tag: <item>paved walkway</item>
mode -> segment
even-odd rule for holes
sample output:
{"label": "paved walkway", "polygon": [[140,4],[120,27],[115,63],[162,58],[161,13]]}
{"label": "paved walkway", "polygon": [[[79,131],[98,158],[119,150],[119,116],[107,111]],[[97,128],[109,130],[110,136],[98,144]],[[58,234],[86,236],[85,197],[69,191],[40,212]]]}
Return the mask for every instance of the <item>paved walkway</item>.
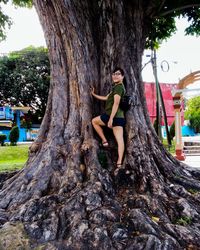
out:
{"label": "paved walkway", "polygon": [[22,142],[17,142],[17,145],[30,145],[34,142],[32,141],[26,141]]}
{"label": "paved walkway", "polygon": [[182,141],[185,142],[200,142],[200,135],[196,136],[194,136],[186,137],[188,136],[182,137]]}
{"label": "paved walkway", "polygon": [[[196,156],[187,156],[186,154],[186,158],[185,161],[182,161],[186,164],[192,167],[200,168],[200,155]],[[182,141],[185,142],[200,142],[200,135],[196,136],[186,137],[182,137]]]}
{"label": "paved walkway", "polygon": [[185,161],[182,162],[192,167],[200,168],[200,156],[186,156],[186,157]]}

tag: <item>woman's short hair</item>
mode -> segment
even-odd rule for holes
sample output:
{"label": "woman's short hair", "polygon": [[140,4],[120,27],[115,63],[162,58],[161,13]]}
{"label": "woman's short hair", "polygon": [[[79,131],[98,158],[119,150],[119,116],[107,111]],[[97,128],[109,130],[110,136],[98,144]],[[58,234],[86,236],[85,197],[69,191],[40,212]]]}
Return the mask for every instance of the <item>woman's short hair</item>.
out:
{"label": "woman's short hair", "polygon": [[114,73],[118,71],[120,71],[121,75],[124,76],[124,70],[123,69],[119,67],[115,67],[112,73]]}
{"label": "woman's short hair", "polygon": [[120,71],[121,75],[125,77],[123,79],[123,83],[126,89],[127,86],[127,81],[125,76],[124,71],[123,69],[119,67],[115,67],[112,73],[114,73],[118,71]]}

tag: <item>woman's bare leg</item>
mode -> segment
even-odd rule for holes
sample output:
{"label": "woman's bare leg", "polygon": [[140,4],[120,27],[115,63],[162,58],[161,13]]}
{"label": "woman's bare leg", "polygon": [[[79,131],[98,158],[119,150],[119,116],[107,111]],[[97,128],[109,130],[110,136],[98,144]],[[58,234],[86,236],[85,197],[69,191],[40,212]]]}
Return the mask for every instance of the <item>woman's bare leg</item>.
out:
{"label": "woman's bare leg", "polygon": [[116,126],[114,127],[113,128],[113,132],[118,145],[118,157],[117,164],[122,164],[123,157],[124,151],[124,144],[123,131],[123,127],[121,126]]}
{"label": "woman's bare leg", "polygon": [[106,140],[104,133],[103,132],[103,130],[101,126],[106,126],[100,118],[100,116],[98,116],[92,119],[92,124],[95,130],[102,140],[102,143],[107,142],[107,138]]}

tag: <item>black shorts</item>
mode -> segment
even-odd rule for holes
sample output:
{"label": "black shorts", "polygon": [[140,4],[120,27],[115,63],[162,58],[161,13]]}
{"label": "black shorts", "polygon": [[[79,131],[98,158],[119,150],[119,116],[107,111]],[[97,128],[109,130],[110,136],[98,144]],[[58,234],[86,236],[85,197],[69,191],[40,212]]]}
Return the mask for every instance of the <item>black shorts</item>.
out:
{"label": "black shorts", "polygon": [[[118,126],[120,126],[124,127],[125,125],[125,118],[118,118],[114,117],[113,120],[113,127]],[[100,118],[103,122],[107,125],[107,124],[109,120],[110,116],[105,113],[101,115]]]}

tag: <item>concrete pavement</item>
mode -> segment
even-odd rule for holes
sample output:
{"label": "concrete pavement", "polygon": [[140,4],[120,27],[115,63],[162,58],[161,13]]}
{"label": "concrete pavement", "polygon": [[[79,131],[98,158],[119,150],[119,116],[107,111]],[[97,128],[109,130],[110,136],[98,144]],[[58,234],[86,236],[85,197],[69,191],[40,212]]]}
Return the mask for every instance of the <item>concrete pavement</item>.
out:
{"label": "concrete pavement", "polygon": [[186,154],[186,158],[185,161],[181,161],[184,163],[192,167],[195,167],[200,169],[200,155],[198,156],[187,156]]}
{"label": "concrete pavement", "polygon": [[[200,168],[200,155],[196,155],[192,156],[186,155],[186,157],[185,161],[182,162],[192,167]],[[182,141],[185,142],[200,142],[200,135],[196,135],[198,136],[184,137],[182,137]]]}
{"label": "concrete pavement", "polygon": [[186,136],[182,137],[182,141],[185,142],[200,142],[200,135],[196,135],[198,136],[189,136],[191,137],[187,136],[189,137]]}

